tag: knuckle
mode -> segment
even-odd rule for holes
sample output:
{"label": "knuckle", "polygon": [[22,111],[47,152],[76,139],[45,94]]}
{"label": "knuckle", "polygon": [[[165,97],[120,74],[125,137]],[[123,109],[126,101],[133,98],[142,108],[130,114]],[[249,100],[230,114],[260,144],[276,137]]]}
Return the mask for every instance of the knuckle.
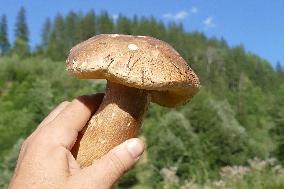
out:
{"label": "knuckle", "polygon": [[33,144],[36,144],[42,146],[46,146],[54,141],[53,140],[51,133],[50,135],[50,132],[45,131],[48,129],[43,128],[43,131],[38,133],[35,137],[34,135]]}
{"label": "knuckle", "polygon": [[108,158],[110,164],[114,170],[116,175],[121,175],[126,171],[128,170],[128,166],[123,162],[121,158],[120,159],[114,151],[110,151]]}

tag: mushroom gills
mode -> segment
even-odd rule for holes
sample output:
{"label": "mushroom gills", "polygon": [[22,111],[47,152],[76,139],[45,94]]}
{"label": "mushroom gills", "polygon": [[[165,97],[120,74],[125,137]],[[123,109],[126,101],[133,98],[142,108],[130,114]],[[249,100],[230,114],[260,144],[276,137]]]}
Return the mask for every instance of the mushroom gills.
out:
{"label": "mushroom gills", "polygon": [[145,90],[129,87],[123,85],[108,81],[104,98],[98,110],[91,118],[83,130],[79,134],[77,141],[72,149],[72,153],[79,164],[83,167],[91,165],[93,161],[101,157],[114,147],[130,138],[136,137],[137,135],[145,113],[146,112],[150,102],[150,93]]}

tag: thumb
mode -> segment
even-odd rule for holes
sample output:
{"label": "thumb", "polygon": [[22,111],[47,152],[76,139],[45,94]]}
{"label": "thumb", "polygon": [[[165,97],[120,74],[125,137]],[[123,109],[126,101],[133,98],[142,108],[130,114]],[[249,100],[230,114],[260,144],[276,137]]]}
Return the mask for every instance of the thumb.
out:
{"label": "thumb", "polygon": [[144,150],[144,142],[140,139],[134,138],[130,139],[119,145],[110,151],[104,156],[100,159],[95,161],[91,166],[87,167],[82,170],[80,175],[82,179],[80,179],[84,184],[85,186],[89,185],[95,188],[111,188],[119,178],[135,164],[138,160]]}

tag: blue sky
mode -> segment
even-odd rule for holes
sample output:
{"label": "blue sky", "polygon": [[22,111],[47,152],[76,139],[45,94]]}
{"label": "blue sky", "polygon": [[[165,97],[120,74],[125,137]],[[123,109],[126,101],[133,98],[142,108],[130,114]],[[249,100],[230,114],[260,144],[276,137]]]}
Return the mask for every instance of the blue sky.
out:
{"label": "blue sky", "polygon": [[11,41],[14,30],[15,19],[20,6],[26,7],[31,43],[33,46],[40,42],[42,23],[46,17],[54,18],[57,13],[65,15],[71,10],[76,11],[86,12],[93,8],[97,13],[106,10],[115,18],[118,13],[131,17],[135,14],[139,16],[153,16],[166,22],[174,20],[183,23],[186,31],[199,31],[203,32],[208,36],[224,37],[231,46],[242,44],[245,46],[246,50],[257,54],[274,64],[279,60],[284,66],[284,0],[111,0],[23,0],[0,0],[0,14],[6,14],[8,18],[10,35]]}

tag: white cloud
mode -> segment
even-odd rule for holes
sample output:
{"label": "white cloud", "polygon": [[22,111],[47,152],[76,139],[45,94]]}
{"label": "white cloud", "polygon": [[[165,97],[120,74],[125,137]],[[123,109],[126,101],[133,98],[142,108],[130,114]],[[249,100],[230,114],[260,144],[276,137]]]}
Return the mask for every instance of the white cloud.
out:
{"label": "white cloud", "polygon": [[188,15],[188,12],[183,10],[181,11],[180,11],[175,14],[167,13],[162,16],[165,18],[175,20],[181,20],[185,19]]}
{"label": "white cloud", "polygon": [[197,7],[193,7],[190,9],[190,13],[195,14],[199,12],[197,11],[199,11]]}
{"label": "white cloud", "polygon": [[188,12],[184,11],[181,11],[179,12],[175,15],[175,19],[179,19],[177,20],[181,19],[184,19],[186,16],[187,18]]}
{"label": "white cloud", "polygon": [[206,29],[211,28],[217,27],[216,26],[216,25],[214,21],[214,18],[211,16],[207,17],[203,22],[203,23]]}

